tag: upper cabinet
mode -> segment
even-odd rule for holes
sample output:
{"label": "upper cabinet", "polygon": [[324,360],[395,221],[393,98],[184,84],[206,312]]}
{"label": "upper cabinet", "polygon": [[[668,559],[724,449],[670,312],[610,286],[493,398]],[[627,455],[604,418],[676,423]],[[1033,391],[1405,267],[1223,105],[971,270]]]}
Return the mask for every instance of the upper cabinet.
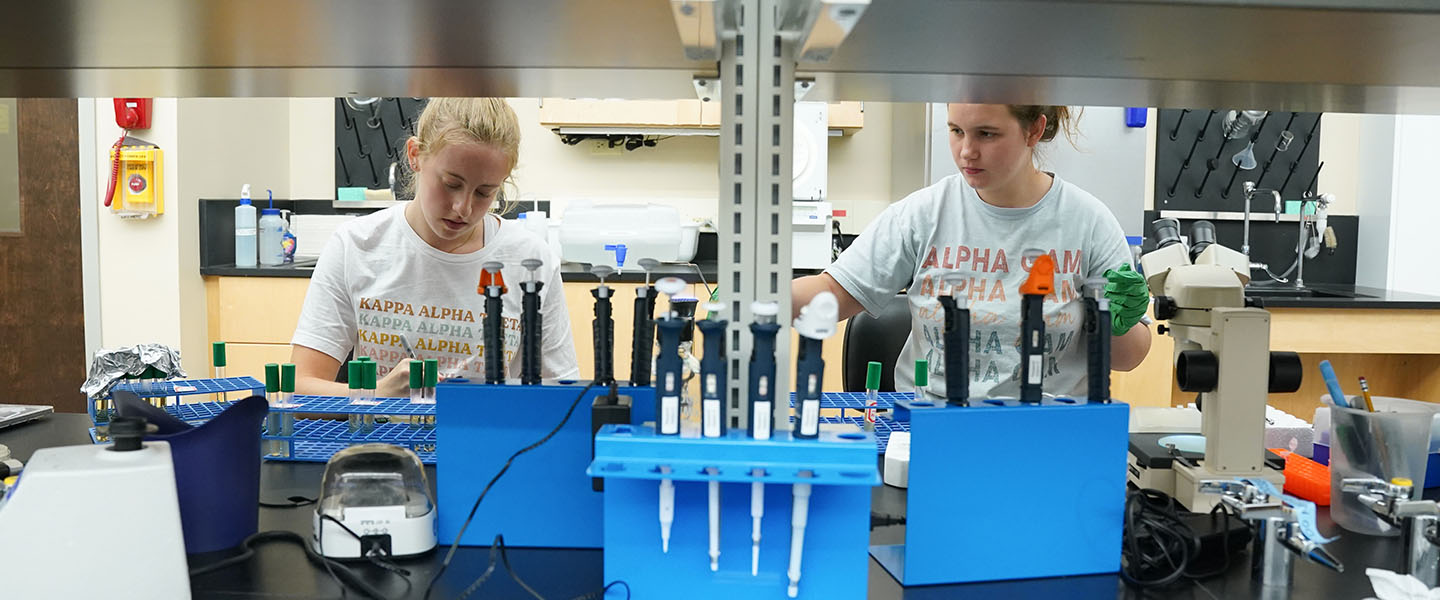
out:
{"label": "upper cabinet", "polygon": [[[551,128],[582,128],[591,133],[599,133],[601,129],[670,129],[719,130],[722,106],[717,102],[702,102],[698,100],[614,100],[546,98],[541,101],[539,118],[542,125]],[[830,128],[849,135],[864,126],[864,107],[862,102],[829,103],[828,124]]]}

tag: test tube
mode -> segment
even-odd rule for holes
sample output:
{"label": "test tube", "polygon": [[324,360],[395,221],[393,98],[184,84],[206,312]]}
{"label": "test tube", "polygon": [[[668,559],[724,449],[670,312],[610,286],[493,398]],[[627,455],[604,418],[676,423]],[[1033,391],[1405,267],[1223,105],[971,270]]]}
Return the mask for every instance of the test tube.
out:
{"label": "test tube", "polygon": [[[411,405],[423,404],[425,399],[424,376],[424,363],[420,360],[408,360],[409,376],[409,394]],[[423,425],[424,416],[415,416],[407,420],[413,425]]]}
{"label": "test tube", "polygon": [[[429,403],[434,404],[437,398],[438,372],[438,359],[426,359],[424,362],[424,394]],[[427,429],[435,427],[435,417],[433,413],[424,418],[424,425]]]}
{"label": "test tube", "polygon": [[[363,402],[363,394],[362,389],[363,379],[361,361],[353,360],[347,364],[347,375],[350,403],[354,405]],[[356,433],[360,431],[362,422],[361,415],[351,412],[348,416],[348,429],[350,433]]]}
{"label": "test tube", "polygon": [[926,401],[925,389],[928,385],[928,360],[920,359],[922,360],[916,360],[914,376],[915,387],[914,392],[914,400],[919,401]]}
{"label": "test tube", "polygon": [[875,361],[871,361],[867,363],[866,390],[866,400],[864,414],[865,431],[874,432],[878,406],[878,394],[882,371],[882,363]]}
{"label": "test tube", "polygon": [[[265,434],[268,438],[282,435],[281,414],[273,409],[280,403],[280,367],[278,363],[269,363],[264,366],[266,397],[267,402],[271,409],[267,413],[266,417]],[[267,439],[262,441],[262,452],[268,456],[285,456],[285,441]]]}
{"label": "test tube", "polygon": [[[281,374],[280,383],[281,387],[280,398],[280,406],[288,409],[294,407],[294,400],[296,369],[296,364],[285,363],[281,365]],[[294,413],[287,411],[280,413],[280,436],[294,436]]]}
{"label": "test tube", "polygon": [[[372,361],[364,362],[364,371],[365,397],[369,404],[373,405],[376,404],[377,374],[378,365]],[[369,433],[375,430],[376,422],[375,415],[366,413],[368,414],[363,415],[362,428],[365,433]]]}
{"label": "test tube", "polygon": [[[212,343],[212,359],[213,379],[224,379],[227,364],[226,351],[226,343],[222,341]],[[214,395],[214,401],[225,401],[229,399],[225,391],[221,391]]]}

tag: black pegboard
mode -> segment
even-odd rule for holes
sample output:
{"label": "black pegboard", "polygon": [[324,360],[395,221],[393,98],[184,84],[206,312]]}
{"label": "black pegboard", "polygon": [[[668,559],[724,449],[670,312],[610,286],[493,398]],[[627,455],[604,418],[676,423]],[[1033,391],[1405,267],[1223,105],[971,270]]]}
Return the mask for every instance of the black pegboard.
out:
{"label": "black pegboard", "polygon": [[391,164],[397,164],[397,179],[406,139],[413,134],[415,121],[423,106],[425,99],[407,98],[382,98],[366,104],[366,98],[335,98],[335,164],[336,187],[363,187],[371,189],[388,189]]}
{"label": "black pegboard", "polygon": [[[1260,188],[1280,190],[1285,199],[1297,199],[1316,188],[1319,169],[1320,113],[1270,111],[1259,126],[1238,139],[1226,139],[1224,128],[1225,116],[1231,110],[1161,109],[1158,115],[1156,138],[1155,208],[1159,210],[1243,211],[1243,181],[1253,181]],[[1254,139],[1257,168],[1248,171],[1239,169],[1231,159]],[[1293,139],[1286,151],[1276,152],[1282,130],[1292,132]],[[1273,211],[1273,201],[1257,199],[1251,209]]]}

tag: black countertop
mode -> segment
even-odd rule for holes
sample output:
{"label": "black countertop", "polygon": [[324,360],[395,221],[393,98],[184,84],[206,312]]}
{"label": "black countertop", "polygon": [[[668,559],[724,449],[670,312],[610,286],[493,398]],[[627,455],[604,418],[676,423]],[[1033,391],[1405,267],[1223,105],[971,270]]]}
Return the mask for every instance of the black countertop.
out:
{"label": "black countertop", "polygon": [[1297,290],[1292,286],[1255,284],[1247,288],[1247,296],[1259,299],[1265,308],[1348,308],[1371,309],[1440,309],[1440,297],[1362,286],[1343,284],[1309,284],[1302,290]]}
{"label": "black countertop", "polygon": [[[1368,567],[1396,570],[1401,553],[1400,540],[1346,533],[1327,547],[1345,564],[1345,573],[1337,573],[1297,558],[1292,586],[1287,590],[1263,589],[1251,580],[1248,557],[1239,557],[1223,575],[1166,588],[1140,591],[1126,586],[1116,574],[940,586],[902,588],[873,558],[869,561],[867,598],[875,599],[990,598],[1171,598],[1178,599],[1250,598],[1356,598],[1374,595],[1364,571]],[[292,545],[273,543],[259,546],[254,558],[242,564],[191,579],[194,598],[337,597],[340,592],[325,571],[306,562],[300,549]],[[603,580],[603,552],[599,550],[519,549],[507,550],[513,570],[548,598],[571,598],[599,590]],[[36,448],[89,443],[85,414],[58,414],[0,431],[0,443],[9,446],[16,458],[27,462]],[[292,495],[315,496],[325,466],[319,463],[265,462],[261,471],[261,500],[279,502]],[[427,555],[397,562],[411,572],[409,585],[395,575],[359,562],[353,568],[390,598],[422,598],[423,587],[443,559],[443,549]],[[905,538],[903,520],[906,491],[882,485],[873,489],[871,544],[898,544]],[[435,589],[437,598],[455,598],[461,588],[483,571],[490,555],[487,547],[461,547]],[[309,536],[311,508],[260,508],[260,530],[288,529]],[[478,597],[497,598],[529,597],[499,568]],[[1327,507],[1319,508],[1319,527],[1324,535],[1340,531],[1329,518]],[[193,565],[210,564],[220,557],[191,557]],[[427,468],[433,486],[434,469]]]}

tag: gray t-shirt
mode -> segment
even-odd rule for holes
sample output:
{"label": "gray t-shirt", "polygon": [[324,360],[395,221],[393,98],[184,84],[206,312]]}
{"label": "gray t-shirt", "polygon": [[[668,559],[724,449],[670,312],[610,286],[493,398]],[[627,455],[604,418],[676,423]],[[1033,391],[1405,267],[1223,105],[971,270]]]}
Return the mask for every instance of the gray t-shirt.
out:
{"label": "gray t-shirt", "polygon": [[1055,292],[1046,298],[1044,309],[1046,328],[1045,392],[1062,395],[1084,394],[1086,379],[1086,355],[1082,331],[1083,315],[1079,293],[1083,280],[1130,262],[1130,252],[1121,227],[1108,208],[1089,193],[1055,175],[1051,188],[1035,206],[1017,209],[987,205],[958,173],[917,191],[885,210],[826,271],[873,316],[906,287],[912,327],[896,366],[895,379],[899,391],[913,390],[915,360],[927,359],[930,372],[928,394],[945,395],[942,330],[944,313],[935,296],[952,294],[952,286],[942,281],[941,275],[957,270],[969,276],[964,284],[954,285],[953,295],[971,310],[970,396],[1018,396],[1021,285],[1028,276],[1029,264],[1022,259],[1024,250],[1034,248],[1052,253],[1056,266]]}

